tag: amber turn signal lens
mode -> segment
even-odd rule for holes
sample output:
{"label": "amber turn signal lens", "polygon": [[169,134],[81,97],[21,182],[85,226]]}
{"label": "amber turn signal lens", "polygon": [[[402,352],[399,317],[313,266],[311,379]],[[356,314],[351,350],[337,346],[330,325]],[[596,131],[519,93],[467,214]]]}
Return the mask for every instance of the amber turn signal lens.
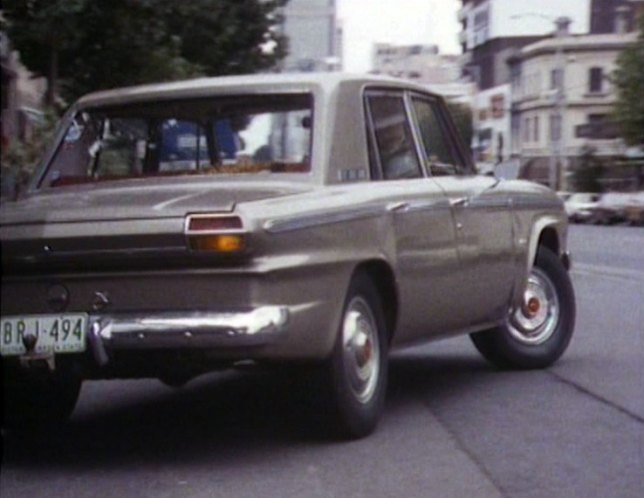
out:
{"label": "amber turn signal lens", "polygon": [[190,245],[192,250],[199,251],[205,251],[230,254],[240,252],[244,250],[246,246],[244,236],[240,234],[216,234],[214,235],[196,235],[190,236]]}

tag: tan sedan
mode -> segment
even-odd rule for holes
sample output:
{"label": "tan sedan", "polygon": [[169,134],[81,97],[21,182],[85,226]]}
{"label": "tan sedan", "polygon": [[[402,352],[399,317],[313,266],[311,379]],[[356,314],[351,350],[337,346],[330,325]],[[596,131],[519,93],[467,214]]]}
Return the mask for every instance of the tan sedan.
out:
{"label": "tan sedan", "polygon": [[375,429],[385,401],[388,352],[405,345],[466,333],[485,357],[499,367],[536,368],[548,366],[564,353],[574,329],[575,304],[566,249],[567,222],[561,201],[547,187],[477,175],[440,97],[417,85],[392,79],[333,74],[227,77],[122,89],[89,95],[73,105],[28,192],[17,201],[1,206],[0,233],[3,248],[1,349],[5,383],[7,423],[22,426],[60,420],[72,412],[83,379],[155,376],[174,386],[213,368],[232,367],[239,361],[315,366],[322,380],[315,392],[326,397],[331,425],[342,436],[361,437]]}

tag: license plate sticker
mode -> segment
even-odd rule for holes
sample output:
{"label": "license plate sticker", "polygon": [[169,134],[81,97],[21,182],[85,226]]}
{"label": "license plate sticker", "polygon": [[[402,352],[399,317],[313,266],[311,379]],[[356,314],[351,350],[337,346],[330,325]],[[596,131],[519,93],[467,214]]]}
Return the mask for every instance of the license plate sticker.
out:
{"label": "license plate sticker", "polygon": [[86,349],[86,334],[88,322],[88,315],[83,313],[76,314],[48,315],[36,315],[3,317],[0,321],[0,355],[5,356],[22,355],[28,353],[25,343],[24,337],[33,336],[36,340],[33,352],[37,354],[50,353],[72,353],[81,352]]}

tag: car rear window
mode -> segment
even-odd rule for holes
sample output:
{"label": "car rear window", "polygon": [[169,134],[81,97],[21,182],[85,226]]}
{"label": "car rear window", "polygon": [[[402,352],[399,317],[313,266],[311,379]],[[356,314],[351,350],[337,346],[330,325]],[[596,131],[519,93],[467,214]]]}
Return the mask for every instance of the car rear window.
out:
{"label": "car rear window", "polygon": [[100,181],[119,181],[149,177],[185,175],[221,175],[303,173],[310,171],[310,161],[312,118],[312,96],[308,94],[281,94],[277,95],[254,95],[141,103],[118,106],[84,109],[75,115],[41,179],[40,187],[52,187]]}

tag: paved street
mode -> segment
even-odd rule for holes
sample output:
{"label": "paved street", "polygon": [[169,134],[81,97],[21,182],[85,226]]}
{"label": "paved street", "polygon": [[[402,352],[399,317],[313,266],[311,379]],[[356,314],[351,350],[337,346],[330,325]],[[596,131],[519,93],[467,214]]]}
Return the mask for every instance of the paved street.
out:
{"label": "paved street", "polygon": [[249,373],[214,374],[197,379],[178,391],[154,381],[87,382],[69,426],[45,442],[5,441],[0,489],[2,497],[180,497],[187,496],[230,497],[574,497],[644,497],[644,228],[572,226],[570,235],[575,264],[573,275],[578,305],[576,334],[567,355],[547,371],[500,372],[485,364],[465,337],[401,352],[393,358],[388,403],[382,424],[373,436],[357,442],[334,444],[311,429],[300,398],[291,392],[285,378]]}

